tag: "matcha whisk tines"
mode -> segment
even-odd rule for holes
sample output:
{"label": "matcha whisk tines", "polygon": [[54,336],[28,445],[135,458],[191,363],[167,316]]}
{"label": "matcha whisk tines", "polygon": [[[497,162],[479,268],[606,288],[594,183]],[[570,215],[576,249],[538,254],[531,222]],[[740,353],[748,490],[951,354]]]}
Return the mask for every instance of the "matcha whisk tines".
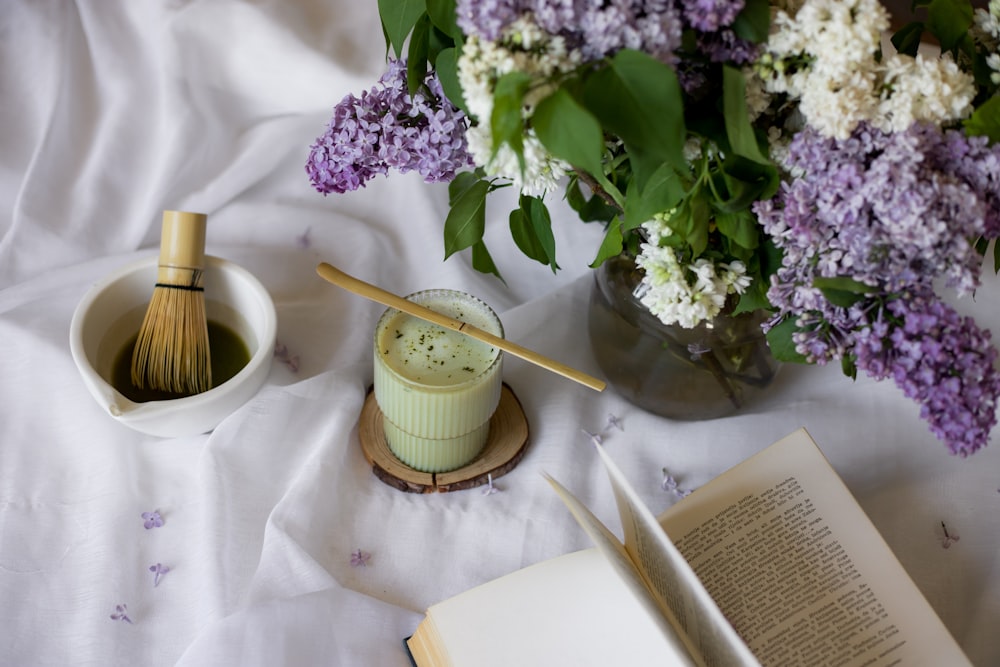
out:
{"label": "matcha whisk tines", "polygon": [[477,328],[464,322],[449,317],[354,277],[323,261],[317,268],[317,273],[327,281],[346,290],[386,306],[449,329],[454,330],[498,348],[516,357],[520,358],[598,391],[603,391],[607,384],[603,381],[503,338]]}
{"label": "matcha whisk tines", "polygon": [[197,394],[212,388],[211,362],[204,294],[204,267],[207,218],[205,214],[177,211],[163,211],[161,241],[157,277],[152,296],[138,335],[132,358],[131,376],[134,386],[181,394]]}

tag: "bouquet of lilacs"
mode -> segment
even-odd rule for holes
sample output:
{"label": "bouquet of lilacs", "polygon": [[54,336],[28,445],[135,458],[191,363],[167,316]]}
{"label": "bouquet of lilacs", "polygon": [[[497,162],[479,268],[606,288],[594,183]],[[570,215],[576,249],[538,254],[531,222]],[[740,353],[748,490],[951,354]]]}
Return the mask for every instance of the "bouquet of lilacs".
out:
{"label": "bouquet of lilacs", "polygon": [[976,9],[968,0],[914,0],[927,19],[905,24],[883,48],[891,17],[877,0],[378,0],[389,55],[387,71],[372,89],[340,101],[326,130],[312,146],[306,169],[315,188],[324,193],[353,191],[380,173],[416,171],[428,182],[449,182],[450,212],[444,224],[445,257],[470,248],[476,269],[501,275],[483,241],[488,194],[512,186],[520,195],[508,218],[512,238],[524,255],[558,269],[548,204],[562,198],[585,221],[602,221],[608,229],[592,265],[627,251],[644,274],[635,296],[664,323],[692,327],[725,313],[766,310],[768,343],[778,359],[822,364],[839,360],[846,374],[890,378],[921,407],[923,417],[952,452],[965,456],[986,444],[995,422],[1000,383],[990,334],[942,300],[943,288],[964,296],[975,291],[987,252],[998,265],[995,239],[1000,233],[1000,0]]}

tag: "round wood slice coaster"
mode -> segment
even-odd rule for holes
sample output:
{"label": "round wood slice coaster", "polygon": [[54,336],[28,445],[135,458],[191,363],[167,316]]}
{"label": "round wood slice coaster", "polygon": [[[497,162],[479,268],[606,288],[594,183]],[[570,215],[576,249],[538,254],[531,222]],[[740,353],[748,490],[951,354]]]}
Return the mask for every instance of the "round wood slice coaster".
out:
{"label": "round wood slice coaster", "polygon": [[490,475],[495,479],[510,471],[519,463],[525,452],[528,440],[528,425],[521,403],[505,382],[497,409],[491,419],[488,439],[481,453],[469,464],[456,470],[440,473],[428,473],[414,470],[396,458],[389,448],[382,425],[382,414],[375,399],[373,391],[369,390],[359,418],[359,436],[363,452],[374,473],[381,481],[402,491],[417,493],[446,492],[467,489],[486,484]]}

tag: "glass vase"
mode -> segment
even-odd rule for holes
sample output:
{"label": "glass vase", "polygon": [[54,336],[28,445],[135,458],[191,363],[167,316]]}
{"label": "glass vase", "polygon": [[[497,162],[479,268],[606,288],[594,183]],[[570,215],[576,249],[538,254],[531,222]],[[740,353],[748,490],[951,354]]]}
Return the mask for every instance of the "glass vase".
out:
{"label": "glass vase", "polygon": [[661,322],[633,294],[643,275],[631,256],[624,254],[608,260],[595,270],[589,306],[588,324],[592,350],[611,387],[630,402],[652,413],[679,420],[703,420],[726,416],[750,405],[772,383],[779,366],[772,356],[760,326],[767,315],[761,311],[733,315],[723,312],[713,320],[689,329]]}

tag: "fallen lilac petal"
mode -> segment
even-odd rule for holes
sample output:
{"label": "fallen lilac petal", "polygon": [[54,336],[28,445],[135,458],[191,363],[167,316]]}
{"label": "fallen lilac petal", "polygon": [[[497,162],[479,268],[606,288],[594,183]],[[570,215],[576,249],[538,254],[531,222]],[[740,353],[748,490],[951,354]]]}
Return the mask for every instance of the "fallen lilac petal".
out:
{"label": "fallen lilac petal", "polygon": [[113,620],[125,622],[129,624],[133,624],[133,621],[128,617],[127,612],[127,604],[119,604],[115,606],[117,611],[109,616]]}
{"label": "fallen lilac petal", "polygon": [[162,527],[165,523],[157,509],[151,512],[142,512],[141,517],[144,521],[144,527],[148,530],[154,528]]}
{"label": "fallen lilac petal", "polygon": [[159,585],[161,577],[170,571],[170,568],[161,564],[162,563],[157,563],[149,567],[149,571],[154,572],[154,587],[157,587]]}

